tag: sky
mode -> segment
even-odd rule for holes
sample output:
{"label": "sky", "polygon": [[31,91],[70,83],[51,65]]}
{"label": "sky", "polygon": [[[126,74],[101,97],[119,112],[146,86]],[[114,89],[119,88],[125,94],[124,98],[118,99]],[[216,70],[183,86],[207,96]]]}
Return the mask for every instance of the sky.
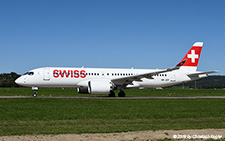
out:
{"label": "sky", "polygon": [[132,0],[18,0],[0,0],[0,7],[0,73],[4,73],[15,72],[21,74],[35,68],[44,67],[66,67],[111,68],[117,68],[160,69],[172,67],[179,63],[184,56],[195,42],[204,42],[201,57],[199,62],[198,71],[204,71],[219,70],[218,75],[225,75],[225,7],[225,0]]}

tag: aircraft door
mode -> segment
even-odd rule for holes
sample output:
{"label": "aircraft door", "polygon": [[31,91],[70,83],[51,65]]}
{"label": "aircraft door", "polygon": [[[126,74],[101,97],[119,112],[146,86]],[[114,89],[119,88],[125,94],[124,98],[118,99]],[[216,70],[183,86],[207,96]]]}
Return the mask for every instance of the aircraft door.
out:
{"label": "aircraft door", "polygon": [[43,80],[45,81],[49,81],[50,79],[50,69],[48,68],[44,68],[43,71]]}
{"label": "aircraft door", "polygon": [[176,81],[176,75],[173,71],[172,76],[173,77],[169,80],[173,83],[177,82]]}

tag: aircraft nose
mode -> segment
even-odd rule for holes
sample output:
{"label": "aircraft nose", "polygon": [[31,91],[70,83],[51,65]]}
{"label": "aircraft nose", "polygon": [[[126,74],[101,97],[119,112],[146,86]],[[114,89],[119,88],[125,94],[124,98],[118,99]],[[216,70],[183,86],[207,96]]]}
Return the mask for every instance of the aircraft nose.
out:
{"label": "aircraft nose", "polygon": [[21,77],[20,77],[16,79],[15,82],[15,83],[19,85],[23,84],[23,81]]}

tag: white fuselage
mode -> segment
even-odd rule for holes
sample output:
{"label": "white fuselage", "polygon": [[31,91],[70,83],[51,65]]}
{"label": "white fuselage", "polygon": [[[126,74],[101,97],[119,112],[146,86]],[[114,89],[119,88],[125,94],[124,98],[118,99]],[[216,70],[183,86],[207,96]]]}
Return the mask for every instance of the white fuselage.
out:
{"label": "white fuselage", "polygon": [[[30,74],[28,73],[22,76],[18,79],[17,78],[16,83],[22,85],[22,86],[33,87],[81,87],[85,87],[87,83],[83,84],[81,82],[92,81],[90,80],[110,81],[113,79],[126,77],[129,76],[133,76],[145,73],[159,71],[161,70],[149,69],[115,69],[87,68],[73,68],[51,67],[47,67],[45,68],[41,68],[35,69],[30,71]],[[141,80],[137,81],[133,81],[132,85],[127,85],[126,88],[136,88],[140,87],[149,88],[164,87],[173,85],[184,82],[194,80],[192,79],[186,75],[186,71],[179,70],[175,70],[175,71],[168,72],[160,74],[153,76],[153,79],[143,78]]]}

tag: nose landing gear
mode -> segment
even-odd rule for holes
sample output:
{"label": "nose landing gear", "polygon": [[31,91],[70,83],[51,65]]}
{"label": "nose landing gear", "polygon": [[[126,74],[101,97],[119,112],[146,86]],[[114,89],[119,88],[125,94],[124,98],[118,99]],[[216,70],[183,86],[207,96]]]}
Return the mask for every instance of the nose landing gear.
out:
{"label": "nose landing gear", "polygon": [[38,87],[32,87],[32,89],[34,92],[35,93],[31,96],[36,97],[37,97],[37,93]]}

